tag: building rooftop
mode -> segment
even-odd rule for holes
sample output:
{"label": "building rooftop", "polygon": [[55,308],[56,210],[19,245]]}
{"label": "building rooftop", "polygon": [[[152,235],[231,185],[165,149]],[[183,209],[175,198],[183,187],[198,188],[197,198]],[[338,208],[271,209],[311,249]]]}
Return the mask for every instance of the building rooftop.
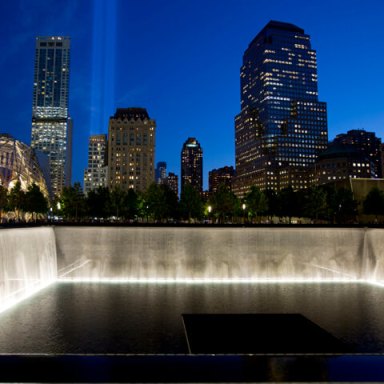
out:
{"label": "building rooftop", "polygon": [[261,37],[265,35],[267,31],[269,31],[273,29],[276,30],[281,30],[303,34],[304,34],[304,29],[300,28],[293,24],[289,23],[272,20],[265,25],[265,26],[256,36],[251,42],[249,45],[250,46],[255,42]]}
{"label": "building rooftop", "polygon": [[113,118],[116,119],[140,120],[144,120],[149,119],[148,111],[144,108],[136,107],[132,107],[130,108],[117,108],[117,109]]}
{"label": "building rooftop", "polygon": [[183,146],[183,148],[186,147],[200,147],[200,145],[198,141],[193,137],[189,137],[186,141]]}
{"label": "building rooftop", "polygon": [[304,33],[304,29],[300,28],[295,25],[291,23],[290,23],[283,22],[272,20],[267,23],[267,24],[262,30],[261,32],[267,29],[277,29],[289,31],[293,32]]}

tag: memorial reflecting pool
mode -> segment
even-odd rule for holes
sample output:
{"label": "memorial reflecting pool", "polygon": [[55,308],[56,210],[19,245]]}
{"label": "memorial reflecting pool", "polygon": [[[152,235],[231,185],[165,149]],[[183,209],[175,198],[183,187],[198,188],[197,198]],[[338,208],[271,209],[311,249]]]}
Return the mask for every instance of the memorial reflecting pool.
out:
{"label": "memorial reflecting pool", "polygon": [[[384,229],[334,228],[267,227],[263,228],[210,227],[68,227],[64,226],[0,230],[0,381],[13,382],[206,382],[253,382],[384,381],[384,305]],[[248,343],[238,343],[236,331],[246,329],[240,336]],[[234,344],[216,350],[223,339]],[[333,339],[338,346],[333,349],[324,341]],[[213,318],[209,333],[206,326]]]}
{"label": "memorial reflecting pool", "polygon": [[44,289],[30,299],[0,315],[0,353],[45,353],[50,354],[71,353],[188,354],[186,338],[182,320],[182,313],[300,313],[350,346],[354,352],[379,353],[384,351],[384,306],[380,305],[383,295],[383,289],[372,285],[353,283],[276,284],[164,284],[58,283]]}

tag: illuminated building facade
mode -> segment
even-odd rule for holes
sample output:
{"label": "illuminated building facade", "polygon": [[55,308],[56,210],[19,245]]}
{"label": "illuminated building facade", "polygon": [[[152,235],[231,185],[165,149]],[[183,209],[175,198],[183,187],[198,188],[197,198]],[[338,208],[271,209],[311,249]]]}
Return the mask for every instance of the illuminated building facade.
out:
{"label": "illuminated building facade", "polygon": [[374,174],[374,167],[372,161],[362,152],[352,145],[333,142],[327,149],[320,154],[315,163],[315,170],[316,184],[318,185],[358,178],[372,178]]}
{"label": "illuminated building facade", "polygon": [[88,151],[88,168],[84,172],[84,192],[86,195],[89,191],[97,189],[99,187],[107,187],[107,167],[106,163],[107,149],[107,135],[102,134],[100,135],[94,135],[90,136],[89,140]]}
{"label": "illuminated building facade", "polygon": [[363,129],[356,130],[350,130],[346,133],[341,134],[337,135],[333,142],[336,143],[352,145],[355,148],[360,152],[367,156],[372,163],[373,167],[373,178],[382,178],[383,176],[382,172],[381,149],[382,146],[381,139],[377,137],[375,133],[366,131]]}
{"label": "illuminated building facade", "polygon": [[48,198],[48,190],[46,181],[37,156],[32,148],[21,142],[15,139],[11,136],[7,134],[0,134],[0,185],[9,190],[13,188],[18,181],[21,183],[21,188],[25,191],[34,183],[39,187],[41,192]]}
{"label": "illuminated building facade", "polygon": [[160,162],[158,162],[156,167],[155,174],[155,182],[158,184],[164,184],[166,180],[167,174],[166,176],[167,170],[166,172],[167,166],[166,162],[162,161]]}
{"label": "illuminated building facade", "polygon": [[203,151],[198,141],[194,138],[189,137],[183,145],[181,153],[181,193],[183,193],[184,188],[186,184],[189,184],[195,188],[198,192],[202,193],[203,189]]}
{"label": "illuminated building facade", "polygon": [[176,195],[177,197],[178,195],[178,175],[174,174],[176,173],[169,172],[167,177],[166,178],[165,183]]}
{"label": "illuminated building facade", "polygon": [[111,190],[118,187],[123,190],[127,190],[131,188],[137,191],[145,191],[154,180],[155,136],[156,122],[151,120],[145,108],[118,108],[114,116],[111,117],[109,122],[108,159],[108,185]]}
{"label": "illuminated building facade", "polygon": [[215,193],[220,185],[224,185],[228,187],[230,191],[231,189],[232,191],[232,184],[235,173],[233,166],[227,166],[217,169],[213,169],[213,170],[209,172],[209,192],[211,193]]}
{"label": "illuminated building facade", "polygon": [[49,163],[52,193],[59,195],[63,187],[71,185],[72,137],[72,121],[69,116],[68,107],[70,52],[70,41],[69,37],[50,36],[52,37],[36,37],[34,83],[32,117],[32,128],[31,147],[48,155]]}
{"label": "illuminated building facade", "polygon": [[305,188],[309,185],[308,171],[312,168],[319,153],[327,148],[327,118],[326,103],[318,101],[317,70],[316,52],[312,49],[309,36],[299,27],[286,23],[270,21],[249,45],[243,56],[240,78],[241,88],[241,113],[235,117],[235,132],[236,180],[233,190],[239,196],[244,196],[252,185],[265,189],[279,190],[290,185],[295,189]]}

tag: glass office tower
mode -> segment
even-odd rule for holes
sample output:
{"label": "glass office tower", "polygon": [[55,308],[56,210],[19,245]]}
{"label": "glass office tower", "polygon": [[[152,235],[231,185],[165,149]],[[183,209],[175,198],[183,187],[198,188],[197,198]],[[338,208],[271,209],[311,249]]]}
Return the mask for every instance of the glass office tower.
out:
{"label": "glass office tower", "polygon": [[202,193],[203,189],[203,151],[199,142],[195,138],[191,137],[184,142],[181,153],[181,193],[182,193],[186,184],[189,184],[195,188],[198,192]]}
{"label": "glass office tower", "polygon": [[235,147],[237,176],[233,192],[242,197],[254,185],[262,189],[279,190],[288,186],[298,189],[308,187],[310,179],[309,175],[318,154],[326,148],[328,139],[326,103],[318,101],[317,70],[316,52],[312,49],[309,36],[300,28],[291,24],[274,21],[270,21],[252,41],[243,55],[243,63],[240,76],[241,88],[241,113],[235,117]]}
{"label": "glass office tower", "polygon": [[49,163],[52,192],[54,194],[60,194],[64,186],[70,185],[71,177],[72,121],[69,116],[68,109],[69,75],[70,53],[70,39],[66,37],[36,37],[34,80],[31,147],[46,154],[49,159]]}

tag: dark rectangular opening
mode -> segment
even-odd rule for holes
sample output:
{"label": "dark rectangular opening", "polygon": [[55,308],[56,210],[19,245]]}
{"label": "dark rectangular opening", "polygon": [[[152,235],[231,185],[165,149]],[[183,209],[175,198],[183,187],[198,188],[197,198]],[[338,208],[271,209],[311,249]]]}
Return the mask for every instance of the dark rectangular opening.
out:
{"label": "dark rectangular opening", "polygon": [[344,353],[350,351],[347,345],[319,326],[300,314],[182,314],[189,350],[193,354],[230,354],[285,353]]}

